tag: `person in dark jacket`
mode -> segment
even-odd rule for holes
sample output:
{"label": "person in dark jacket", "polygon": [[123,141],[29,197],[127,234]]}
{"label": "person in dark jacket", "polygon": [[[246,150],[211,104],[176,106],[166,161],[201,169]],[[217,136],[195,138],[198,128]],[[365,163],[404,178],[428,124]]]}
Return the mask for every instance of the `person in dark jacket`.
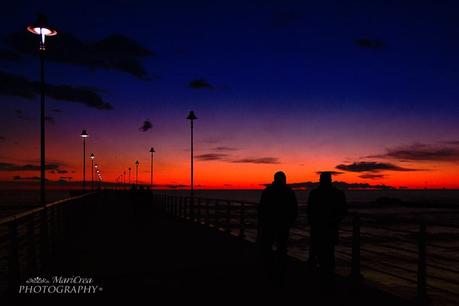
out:
{"label": "person in dark jacket", "polygon": [[[297,213],[298,209],[296,196],[294,192],[286,183],[286,175],[282,172],[277,172],[274,176],[274,182],[265,189],[262,194],[258,209],[258,240],[260,244],[262,259],[267,267],[278,281],[282,282],[285,268],[290,227],[294,224],[297,217]],[[274,257],[272,250],[274,243],[277,247],[277,256]]]}
{"label": "person in dark jacket", "polygon": [[319,187],[310,192],[307,210],[307,214],[311,232],[311,239],[309,263],[318,263],[318,269],[323,281],[330,285],[333,285],[335,272],[335,246],[338,241],[338,235],[339,225],[341,221],[345,216],[347,212],[345,194],[333,186],[331,173],[327,172],[323,172],[320,176],[320,182]]}

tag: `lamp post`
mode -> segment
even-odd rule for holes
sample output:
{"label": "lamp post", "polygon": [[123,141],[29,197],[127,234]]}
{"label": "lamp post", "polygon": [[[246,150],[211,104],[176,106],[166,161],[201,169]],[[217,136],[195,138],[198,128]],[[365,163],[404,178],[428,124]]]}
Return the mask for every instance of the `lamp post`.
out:
{"label": "lamp post", "polygon": [[128,183],[130,186],[131,182],[131,169],[129,166],[128,171]]}
{"label": "lamp post", "polygon": [[194,147],[194,141],[193,137],[194,137],[193,133],[194,125],[194,120],[198,119],[194,113],[194,111],[190,111],[186,119],[190,120],[191,136],[191,180],[190,189],[191,197],[193,200],[194,190],[194,155],[193,151]]}
{"label": "lamp post", "polygon": [[149,152],[151,153],[151,168],[150,170],[151,174],[150,172],[151,179],[150,177],[151,180],[150,185],[152,191],[153,189],[153,156],[155,152],[154,148],[152,146]]}
{"label": "lamp post", "polygon": [[86,130],[82,130],[82,131],[80,135],[83,139],[83,184],[82,182],[83,192],[85,189],[86,182],[85,178],[86,166],[85,152],[86,146],[86,139],[89,135],[87,134]]}
{"label": "lamp post", "polygon": [[92,191],[94,191],[94,160],[95,156],[92,152],[90,156],[91,160],[91,179],[92,185],[91,183],[92,187]]}
{"label": "lamp post", "polygon": [[43,15],[39,15],[37,21],[33,24],[28,26],[27,29],[30,32],[34,34],[39,35],[40,39],[39,45],[40,63],[40,94],[41,98],[40,103],[40,201],[41,205],[44,205],[46,200],[45,189],[45,119],[45,81],[44,74],[45,44],[45,36],[55,36],[57,33],[57,31],[48,26],[47,18]]}
{"label": "lamp post", "polygon": [[123,188],[127,187],[125,186],[126,182],[125,177],[126,179],[126,171],[123,171]]}
{"label": "lamp post", "polygon": [[137,190],[138,180],[138,169],[139,163],[138,159],[135,163],[136,167],[136,171],[135,186]]}

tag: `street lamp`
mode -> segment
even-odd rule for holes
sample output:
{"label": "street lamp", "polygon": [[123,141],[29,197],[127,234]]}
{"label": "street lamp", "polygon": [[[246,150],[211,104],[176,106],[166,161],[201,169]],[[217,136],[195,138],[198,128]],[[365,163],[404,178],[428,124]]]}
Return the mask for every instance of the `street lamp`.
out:
{"label": "street lamp", "polygon": [[90,156],[91,160],[91,175],[92,187],[92,191],[94,191],[94,160],[95,156],[92,152]]}
{"label": "street lamp", "polygon": [[138,159],[135,163],[136,167],[136,175],[135,184],[137,190],[138,178],[138,169],[139,163]]}
{"label": "street lamp", "polygon": [[131,169],[129,166],[128,171],[128,183],[130,186],[131,182]]}
{"label": "street lamp", "polygon": [[153,191],[153,156],[155,152],[154,148],[152,146],[149,152],[151,153],[151,179],[150,186]]}
{"label": "street lamp", "polygon": [[89,135],[87,134],[86,130],[82,130],[81,134],[80,135],[83,139],[83,186],[83,190],[85,190],[86,181],[85,180],[85,163],[86,165],[85,158],[85,153],[86,143],[86,139]]}
{"label": "street lamp", "polygon": [[190,120],[191,136],[191,186],[190,184],[191,197],[193,200],[194,190],[194,157],[193,153],[194,145],[193,132],[194,124],[194,120],[198,119],[194,113],[194,111],[190,111],[186,119]]}
{"label": "street lamp", "polygon": [[126,180],[125,179],[126,175],[126,171],[123,171],[123,188],[126,188],[125,183],[126,185]]}
{"label": "street lamp", "polygon": [[40,36],[39,48],[40,60],[40,74],[41,78],[40,85],[40,94],[41,98],[40,107],[40,202],[43,206],[45,203],[45,157],[45,81],[44,72],[45,46],[45,37],[57,35],[57,31],[54,29],[48,26],[47,18],[43,15],[39,15],[37,21],[33,24],[28,26],[27,30],[32,33]]}

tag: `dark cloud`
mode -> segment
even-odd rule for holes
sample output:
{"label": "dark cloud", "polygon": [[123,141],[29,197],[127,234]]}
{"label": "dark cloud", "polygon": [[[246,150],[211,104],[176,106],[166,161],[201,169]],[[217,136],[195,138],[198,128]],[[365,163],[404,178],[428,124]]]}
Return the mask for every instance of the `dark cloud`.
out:
{"label": "dark cloud", "polygon": [[229,157],[228,156],[227,154],[217,153],[207,153],[209,154],[204,154],[198,155],[195,157],[199,160],[204,161],[210,161],[225,160]]}
{"label": "dark cloud", "polygon": [[214,151],[236,151],[239,149],[232,147],[223,146],[219,146],[211,149]]}
{"label": "dark cloud", "polygon": [[55,120],[54,117],[50,116],[45,116],[45,121],[50,123],[51,124],[55,124]]}
{"label": "dark cloud", "polygon": [[282,12],[277,12],[273,13],[271,20],[271,25],[276,28],[281,28],[289,26],[295,23],[302,18],[302,15],[296,12],[292,11],[284,11]]}
{"label": "dark cloud", "polygon": [[319,174],[326,173],[330,173],[332,175],[339,175],[344,173],[345,172],[335,171],[317,171],[316,174],[321,175]]}
{"label": "dark cloud", "polygon": [[21,60],[21,56],[17,53],[11,50],[7,49],[0,49],[0,61],[10,61],[17,62]]}
{"label": "dark cloud", "polygon": [[259,158],[246,158],[234,160],[230,161],[233,163],[244,163],[263,164],[279,164],[280,162],[278,158],[272,157],[261,157]]}
{"label": "dark cloud", "polygon": [[[36,171],[40,170],[40,165],[31,165],[33,164],[20,165],[9,163],[0,163],[0,171]],[[60,167],[59,166],[58,164],[49,164],[45,166],[46,170],[56,170]]]}
{"label": "dark cloud", "polygon": [[14,176],[13,179],[13,180],[20,181],[18,180],[34,181],[39,181],[40,179],[41,178],[37,176],[29,177]]}
{"label": "dark cloud", "polygon": [[50,171],[50,173],[55,174],[65,174],[69,173],[69,171],[62,169],[58,169]]}
{"label": "dark cloud", "polygon": [[[92,69],[99,68],[110,70],[118,70],[132,75],[141,79],[148,79],[148,75],[141,61],[145,57],[153,55],[153,52],[145,48],[133,40],[122,35],[116,34],[107,37],[99,41],[92,43],[83,42],[73,35],[68,33],[59,33],[59,36],[54,39],[47,40],[47,59],[58,62],[86,66]],[[5,41],[16,51],[32,55],[36,55],[37,51],[37,39],[25,31],[10,34]]]}
{"label": "dark cloud", "polygon": [[354,41],[354,42],[357,46],[361,48],[372,49],[382,49],[386,47],[386,45],[384,41],[374,39],[364,38],[360,38]]}
{"label": "dark cloud", "polygon": [[[455,147],[447,146],[435,146],[423,144],[416,143],[409,146],[405,146],[387,149],[386,153],[378,155],[374,155],[368,158],[385,158],[402,160],[409,161],[433,161],[450,162],[454,162],[459,161],[459,148]],[[449,145],[455,145],[454,142]]]}
{"label": "dark cloud", "polygon": [[[104,110],[112,109],[112,105],[104,101],[98,93],[96,89],[85,87],[76,87],[68,85],[55,85],[47,84],[46,89],[46,95],[56,100],[66,101],[83,104],[89,107]],[[0,71],[0,94],[5,95],[16,96],[28,99],[35,99],[40,93],[40,89],[39,82],[29,80],[24,77]]]}
{"label": "dark cloud", "polygon": [[204,79],[196,79],[189,82],[188,87],[192,89],[200,89],[213,90],[214,88],[214,86]]}
{"label": "dark cloud", "polygon": [[153,126],[150,120],[148,120],[148,119],[144,121],[142,126],[138,129],[141,131],[145,132],[151,129],[152,129]]}
{"label": "dark cloud", "polygon": [[364,174],[363,174],[359,176],[360,178],[369,179],[381,179],[385,177],[386,176],[382,174],[366,173]]}
{"label": "dark cloud", "polygon": [[349,164],[341,164],[336,166],[336,169],[352,172],[369,172],[390,171],[416,171],[419,169],[413,169],[401,167],[390,163],[386,163],[370,161],[368,162],[356,162]]}

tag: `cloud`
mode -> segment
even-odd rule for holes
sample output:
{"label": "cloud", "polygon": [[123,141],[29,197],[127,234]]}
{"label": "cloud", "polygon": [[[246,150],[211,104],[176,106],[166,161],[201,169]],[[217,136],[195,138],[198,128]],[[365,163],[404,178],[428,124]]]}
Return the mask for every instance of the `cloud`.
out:
{"label": "cloud", "polygon": [[272,157],[261,157],[259,158],[246,158],[234,160],[230,161],[233,163],[244,163],[263,164],[279,164],[280,162],[278,158]]}
{"label": "cloud", "polygon": [[142,126],[138,129],[141,131],[145,132],[151,129],[152,129],[153,126],[150,120],[148,120],[148,119],[144,121]]}
{"label": "cloud", "polygon": [[[99,68],[109,70],[116,70],[124,72],[134,76],[140,79],[149,79],[148,75],[141,61],[144,58],[153,55],[154,53],[133,40],[120,34],[113,34],[101,40],[92,43],[84,42],[73,35],[68,33],[59,33],[59,36],[54,39],[47,40],[47,59],[58,62],[84,66],[92,69]],[[36,55],[37,51],[37,39],[25,31],[21,31],[9,35],[6,40],[10,47],[19,52],[31,55]]]}
{"label": "cloud", "polygon": [[232,147],[223,146],[219,146],[211,149],[214,151],[236,151],[239,149]]}
{"label": "cloud", "polygon": [[17,62],[21,60],[21,56],[17,53],[11,50],[7,49],[0,49],[0,61],[8,61]]}
{"label": "cloud", "polygon": [[197,155],[196,158],[201,161],[212,161],[223,160],[227,160],[228,156],[227,154],[217,153],[209,153],[205,154]]}
{"label": "cloud", "polygon": [[65,174],[70,173],[66,170],[62,169],[63,170],[57,169],[55,170],[50,171],[50,173],[55,174]]}
{"label": "cloud", "polygon": [[55,120],[54,117],[50,116],[45,116],[45,121],[50,123],[51,124],[55,124]]}
{"label": "cloud", "polygon": [[200,89],[213,90],[214,88],[214,86],[204,79],[197,79],[193,80],[188,83],[188,87],[192,89]]}
{"label": "cloud", "polygon": [[[407,146],[403,146],[387,149],[386,153],[378,155],[374,155],[368,158],[382,158],[395,159],[407,161],[429,161],[450,162],[454,162],[459,161],[459,148],[455,147],[447,146],[436,146],[423,144],[419,143],[417,143]],[[454,145],[454,142],[449,144]]]}
{"label": "cloud", "polygon": [[[34,165],[30,164],[20,165],[9,163],[0,163],[0,170],[1,172],[14,171],[39,171],[40,169],[40,165]],[[56,170],[60,167],[59,166],[58,164],[47,164],[45,167],[46,170]]]}
{"label": "cloud", "polygon": [[40,180],[40,177],[37,176],[29,177],[13,176],[13,180],[20,181],[18,180],[22,180],[35,181]]}
{"label": "cloud", "polygon": [[360,38],[354,41],[354,42],[357,46],[361,48],[372,49],[382,49],[386,47],[386,45],[384,41],[374,39],[364,38]]}
{"label": "cloud", "polygon": [[363,174],[359,176],[360,178],[369,179],[381,179],[385,177],[385,175],[381,174],[374,174],[370,173],[366,173],[364,174]]}
{"label": "cloud", "polygon": [[416,171],[420,169],[413,169],[401,167],[390,163],[386,163],[370,161],[368,162],[356,162],[349,164],[341,164],[336,166],[336,170],[337,169],[350,172],[369,172],[390,171]]}
{"label": "cloud", "polygon": [[[96,109],[105,110],[112,109],[112,105],[104,101],[98,93],[96,89],[85,87],[76,87],[68,85],[55,85],[47,84],[46,89],[46,95],[56,100],[67,101],[82,104]],[[28,99],[35,99],[40,93],[40,87],[39,82],[29,80],[24,77],[0,71],[0,94],[5,95],[16,96]]]}

